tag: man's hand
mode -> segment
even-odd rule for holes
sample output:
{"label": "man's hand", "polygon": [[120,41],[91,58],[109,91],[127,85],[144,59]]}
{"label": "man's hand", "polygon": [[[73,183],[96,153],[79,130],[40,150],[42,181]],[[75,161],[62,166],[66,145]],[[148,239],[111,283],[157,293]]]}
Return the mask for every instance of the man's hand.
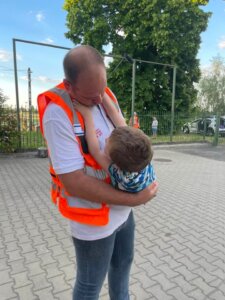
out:
{"label": "man's hand", "polygon": [[156,197],[158,189],[158,182],[154,181],[153,183],[140,192],[138,193],[138,197],[140,197],[140,200],[138,201],[133,205],[131,206],[137,206],[143,204],[145,204],[151,200],[155,197]]}

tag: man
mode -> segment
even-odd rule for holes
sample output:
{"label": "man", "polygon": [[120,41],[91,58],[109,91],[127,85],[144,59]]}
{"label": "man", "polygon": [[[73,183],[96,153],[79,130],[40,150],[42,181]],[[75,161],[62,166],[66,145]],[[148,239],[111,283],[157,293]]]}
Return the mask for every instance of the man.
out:
{"label": "man", "polygon": [[96,49],[89,46],[79,46],[69,51],[66,55],[63,62],[65,75],[64,83],[49,91],[39,95],[38,100],[41,127],[47,143],[51,161],[51,166],[50,170],[53,182],[52,189],[52,199],[58,206],[61,213],[70,220],[73,242],[75,247],[77,264],[77,272],[75,285],[73,293],[73,300],[97,300],[107,272],[108,272],[109,292],[111,300],[122,300],[129,299],[129,273],[133,257],[134,225],[133,214],[130,207],[145,204],[157,194],[157,184],[148,187],[140,193],[132,194],[116,190],[107,182],[107,175],[88,153],[84,141],[84,126],[81,115],[73,111],[73,101],[75,100],[91,108],[97,135],[101,149],[105,147],[105,140],[113,129],[113,125],[107,117],[101,104],[103,97],[109,97],[115,102],[115,95],[106,87],[107,81],[105,68],[103,59]]}

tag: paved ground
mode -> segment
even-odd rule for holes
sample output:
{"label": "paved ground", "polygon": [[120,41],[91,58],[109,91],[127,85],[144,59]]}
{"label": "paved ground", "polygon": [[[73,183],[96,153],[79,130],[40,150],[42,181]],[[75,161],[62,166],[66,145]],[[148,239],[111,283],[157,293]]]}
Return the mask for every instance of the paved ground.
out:
{"label": "paved ground", "polygon": [[[225,163],[224,159],[219,160],[217,155],[210,152],[207,145],[192,145],[188,150],[186,146],[155,147],[154,163],[160,185],[160,190],[157,197],[150,203],[134,210],[137,224],[136,229],[135,259],[132,271],[130,287],[131,293],[131,300],[183,300],[190,299],[203,300],[207,299],[224,300],[225,296]],[[23,300],[41,299],[46,300],[56,299],[71,300],[71,292],[74,280],[74,251],[69,234],[67,221],[61,218],[53,207],[49,199],[49,178],[47,170],[47,159],[36,158],[32,155],[0,156],[0,299]],[[102,291],[100,299],[107,300],[107,282]],[[201,147],[202,157],[198,155],[197,147]],[[218,152],[224,152],[222,147]]]}
{"label": "paved ground", "polygon": [[214,146],[210,143],[202,143],[196,144],[198,143],[194,144],[167,145],[157,146],[157,150],[161,148],[171,150],[176,152],[187,153],[185,154],[195,155],[212,159],[214,160],[225,161],[225,145],[219,145],[216,147]]}

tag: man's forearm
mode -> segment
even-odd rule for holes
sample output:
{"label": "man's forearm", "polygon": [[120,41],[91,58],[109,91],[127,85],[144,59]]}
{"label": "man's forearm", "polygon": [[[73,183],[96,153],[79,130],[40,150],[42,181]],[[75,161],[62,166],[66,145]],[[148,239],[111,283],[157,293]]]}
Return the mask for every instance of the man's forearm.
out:
{"label": "man's forearm", "polygon": [[74,172],[66,174],[58,175],[63,184],[67,192],[72,196],[82,198],[92,202],[100,203],[104,202],[108,204],[120,205],[129,206],[136,206],[147,202],[154,197],[157,191],[157,187],[152,189],[152,191],[148,190],[138,193],[128,193],[120,191],[115,189],[110,185],[94,177],[89,176],[84,174],[83,170],[79,170]]}

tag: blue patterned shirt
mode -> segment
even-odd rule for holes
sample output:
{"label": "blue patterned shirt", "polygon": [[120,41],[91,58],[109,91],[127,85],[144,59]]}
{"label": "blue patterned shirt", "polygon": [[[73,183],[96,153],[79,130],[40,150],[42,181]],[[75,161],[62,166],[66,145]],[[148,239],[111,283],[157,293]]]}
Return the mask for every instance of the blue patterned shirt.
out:
{"label": "blue patterned shirt", "polygon": [[108,171],[110,176],[112,185],[116,188],[120,190],[121,190],[134,193],[142,190],[153,182],[156,178],[156,177],[152,164],[150,163],[142,170],[139,172],[128,172],[120,170],[113,162],[109,167]]}

